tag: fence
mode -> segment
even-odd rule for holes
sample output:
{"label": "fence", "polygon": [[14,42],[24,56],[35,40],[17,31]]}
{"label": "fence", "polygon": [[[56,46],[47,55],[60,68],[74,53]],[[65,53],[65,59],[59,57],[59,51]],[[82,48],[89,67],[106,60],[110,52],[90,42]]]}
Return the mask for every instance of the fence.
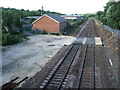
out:
{"label": "fence", "polygon": [[118,29],[114,29],[106,25],[105,25],[99,21],[99,23],[101,23],[103,25],[105,29],[116,34],[119,38],[120,36],[120,30]]}

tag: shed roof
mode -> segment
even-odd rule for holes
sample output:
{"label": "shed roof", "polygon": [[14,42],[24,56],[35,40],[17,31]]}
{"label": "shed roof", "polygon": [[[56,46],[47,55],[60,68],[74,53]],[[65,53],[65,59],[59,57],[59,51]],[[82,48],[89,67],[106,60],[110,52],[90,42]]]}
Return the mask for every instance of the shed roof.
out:
{"label": "shed roof", "polygon": [[61,15],[53,14],[47,14],[47,15],[56,20],[59,22],[65,22],[67,21],[60,16]]}
{"label": "shed roof", "polygon": [[39,18],[32,23],[33,24],[43,17],[43,16],[47,16],[55,21],[59,23],[68,21],[66,20],[61,17],[59,16],[61,15],[53,14],[45,14]]}
{"label": "shed roof", "polygon": [[29,16],[26,18],[33,18],[37,19],[41,17],[42,16]]}

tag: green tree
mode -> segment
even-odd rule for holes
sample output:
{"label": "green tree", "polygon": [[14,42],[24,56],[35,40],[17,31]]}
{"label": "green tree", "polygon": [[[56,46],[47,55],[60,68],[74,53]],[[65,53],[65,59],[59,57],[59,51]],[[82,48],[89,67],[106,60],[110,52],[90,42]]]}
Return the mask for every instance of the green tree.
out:
{"label": "green tree", "polygon": [[36,19],[32,18],[30,19],[30,23],[34,22]]}
{"label": "green tree", "polygon": [[97,19],[104,23],[105,24],[106,24],[111,27],[117,29],[119,29],[120,31],[120,1],[118,2],[108,2],[106,6],[104,7],[104,11],[103,12],[99,11],[98,11],[96,15],[97,15]]}

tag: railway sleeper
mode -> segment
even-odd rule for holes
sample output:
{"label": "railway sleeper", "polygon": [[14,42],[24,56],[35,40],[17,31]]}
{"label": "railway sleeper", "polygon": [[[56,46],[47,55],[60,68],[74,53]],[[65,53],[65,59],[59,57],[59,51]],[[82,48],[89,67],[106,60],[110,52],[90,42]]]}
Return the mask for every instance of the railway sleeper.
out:
{"label": "railway sleeper", "polygon": [[54,75],[57,76],[64,76],[64,72],[58,72]]}
{"label": "railway sleeper", "polygon": [[58,88],[59,84],[52,84],[50,83],[47,88]]}
{"label": "railway sleeper", "polygon": [[52,80],[57,79],[63,79],[63,77],[60,77],[54,76],[54,79]]}
{"label": "railway sleeper", "polygon": [[87,76],[82,78],[85,80],[88,81],[92,80],[91,79],[91,77]]}
{"label": "railway sleeper", "polygon": [[53,78],[52,80],[58,81],[59,79],[59,82],[62,78],[63,77],[59,78]]}
{"label": "railway sleeper", "polygon": [[93,73],[83,73],[84,77],[90,77],[92,74]]}
{"label": "railway sleeper", "polygon": [[60,82],[62,80],[60,79],[54,79],[50,82]]}
{"label": "railway sleeper", "polygon": [[61,80],[57,81],[51,81],[50,84],[59,84]]}
{"label": "railway sleeper", "polygon": [[85,79],[84,78],[83,83],[91,83],[91,79]]}
{"label": "railway sleeper", "polygon": [[69,65],[64,66],[60,67],[59,71],[60,70],[64,70],[64,72],[66,67],[67,69]]}
{"label": "railway sleeper", "polygon": [[60,71],[59,69],[57,73],[59,74],[60,73],[64,73],[66,71],[62,69]]}

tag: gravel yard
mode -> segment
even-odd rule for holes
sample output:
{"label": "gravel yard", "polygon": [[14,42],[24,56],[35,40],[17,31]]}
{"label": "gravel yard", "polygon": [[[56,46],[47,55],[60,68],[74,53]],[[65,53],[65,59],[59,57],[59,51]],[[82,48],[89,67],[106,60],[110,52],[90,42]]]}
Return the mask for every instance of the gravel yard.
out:
{"label": "gravel yard", "polygon": [[8,82],[13,78],[17,76],[21,76],[19,77],[23,78],[27,76],[31,77],[35,75],[37,72],[41,70],[41,69],[60,49],[61,48],[65,45],[69,45],[76,39],[75,37],[67,36],[61,36],[43,35],[34,35],[29,37],[30,39],[21,43],[14,45],[3,47],[2,56],[2,76],[0,76],[0,79],[2,79],[2,84],[4,84]]}

